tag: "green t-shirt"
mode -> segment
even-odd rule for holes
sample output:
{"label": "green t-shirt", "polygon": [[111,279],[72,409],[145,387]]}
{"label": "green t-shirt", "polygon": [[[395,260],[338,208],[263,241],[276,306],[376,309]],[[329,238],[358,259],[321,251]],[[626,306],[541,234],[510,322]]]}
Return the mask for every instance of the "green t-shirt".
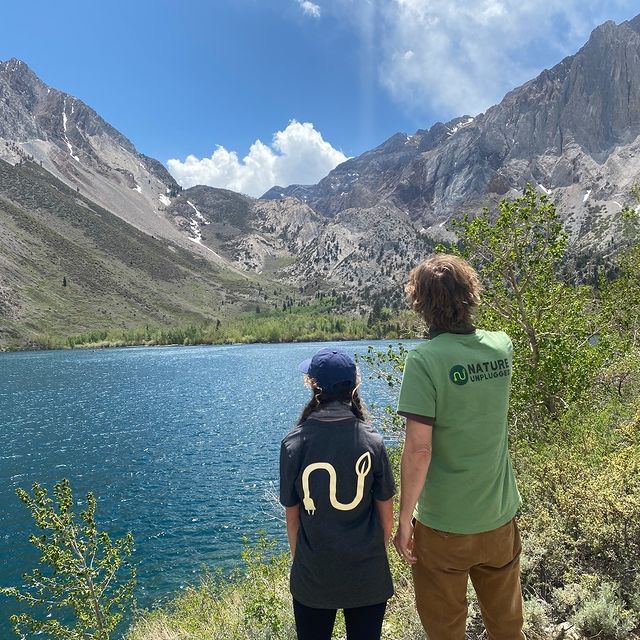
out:
{"label": "green t-shirt", "polygon": [[477,330],[473,333],[463,334],[443,332],[419,345],[407,355],[398,407],[398,413],[419,415],[434,418],[431,464],[414,515],[423,524],[432,528],[453,533],[477,533],[501,527],[514,516],[521,503],[508,451],[507,417],[512,366],[513,346],[506,333]]}

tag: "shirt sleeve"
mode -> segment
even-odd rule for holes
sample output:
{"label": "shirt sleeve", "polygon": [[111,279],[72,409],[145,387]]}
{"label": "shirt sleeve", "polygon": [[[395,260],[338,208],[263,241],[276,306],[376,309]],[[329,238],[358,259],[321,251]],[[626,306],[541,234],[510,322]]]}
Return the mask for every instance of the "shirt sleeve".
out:
{"label": "shirt sleeve", "polygon": [[280,484],[279,499],[281,504],[286,507],[292,507],[300,502],[295,486],[296,474],[288,451],[283,441],[280,451]]}
{"label": "shirt sleeve", "polygon": [[507,349],[509,357],[512,361],[513,357],[513,344],[511,338],[505,333],[507,344]]}
{"label": "shirt sleeve", "polygon": [[391,465],[385,445],[381,442],[378,456],[379,463],[374,471],[374,479],[373,494],[375,499],[381,501],[385,501],[393,497],[396,492],[395,482]]}
{"label": "shirt sleeve", "polygon": [[434,418],[436,414],[436,390],[423,359],[413,351],[407,354],[397,410],[398,414],[412,414]]}

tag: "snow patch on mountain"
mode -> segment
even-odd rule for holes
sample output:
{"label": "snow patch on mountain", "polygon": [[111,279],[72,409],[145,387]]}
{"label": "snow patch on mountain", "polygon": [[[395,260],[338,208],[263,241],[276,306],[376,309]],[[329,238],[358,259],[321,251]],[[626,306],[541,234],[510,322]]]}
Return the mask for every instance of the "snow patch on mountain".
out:
{"label": "snow patch on mountain", "polygon": [[[63,120],[64,140],[69,150],[69,155],[73,158],[78,162],[80,162],[79,156],[73,154],[73,148],[68,138],[67,133],[67,125],[66,102],[66,97],[63,103],[63,110],[62,114]],[[73,114],[73,105],[71,113]]]}
{"label": "snow patch on mountain", "polygon": [[201,224],[204,225],[208,224],[205,218],[197,208],[191,201],[187,200],[187,204],[192,208],[195,213],[194,217],[189,221],[190,228],[192,233],[194,237],[191,239],[201,244],[202,239]]}

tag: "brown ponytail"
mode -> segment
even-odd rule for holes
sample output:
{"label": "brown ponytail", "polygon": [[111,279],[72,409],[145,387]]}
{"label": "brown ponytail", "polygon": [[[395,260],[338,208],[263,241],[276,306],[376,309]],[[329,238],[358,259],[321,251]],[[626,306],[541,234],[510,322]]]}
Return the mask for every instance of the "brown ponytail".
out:
{"label": "brown ponytail", "polygon": [[305,383],[312,388],[313,395],[303,410],[297,423],[299,425],[305,422],[312,413],[320,408],[324,404],[334,401],[341,401],[350,404],[351,411],[358,420],[362,421],[366,421],[367,417],[367,412],[365,404],[359,393],[359,380],[356,387],[347,389],[336,394],[325,394],[313,379],[306,375]]}

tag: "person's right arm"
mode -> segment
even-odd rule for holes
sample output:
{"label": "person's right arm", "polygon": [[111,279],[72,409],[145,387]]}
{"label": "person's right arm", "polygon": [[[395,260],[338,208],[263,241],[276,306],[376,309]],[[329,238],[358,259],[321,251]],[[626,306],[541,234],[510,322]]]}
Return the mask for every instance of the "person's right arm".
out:
{"label": "person's right arm", "polygon": [[401,481],[399,522],[398,529],[394,538],[394,544],[399,554],[407,563],[414,564],[417,560],[414,554],[413,545],[413,513],[426,479],[429,466],[431,460],[433,419],[422,417],[419,421],[412,417],[407,417],[405,442],[401,459]]}
{"label": "person's right arm", "polygon": [[285,508],[285,517],[288,540],[292,559],[295,555],[297,538],[300,525],[300,499],[296,491],[294,478],[297,472],[297,467],[293,462],[284,440],[281,444],[280,457],[280,489],[279,496],[280,502]]}

